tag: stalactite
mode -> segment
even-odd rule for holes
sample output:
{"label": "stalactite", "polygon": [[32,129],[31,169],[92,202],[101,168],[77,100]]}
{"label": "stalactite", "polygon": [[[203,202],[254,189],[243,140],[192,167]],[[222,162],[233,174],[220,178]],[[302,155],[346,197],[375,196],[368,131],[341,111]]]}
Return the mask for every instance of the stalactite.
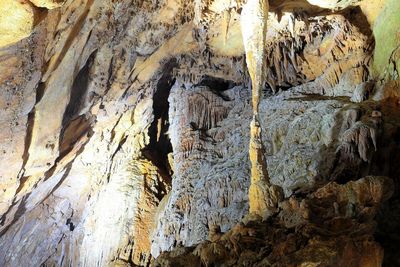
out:
{"label": "stalactite", "polygon": [[222,105],[224,100],[209,91],[205,91],[199,94],[195,94],[190,97],[188,101],[189,110],[188,115],[189,121],[195,124],[198,129],[203,129],[207,130],[216,127],[218,122],[222,121],[228,114],[228,108]]}
{"label": "stalactite", "polygon": [[226,44],[228,34],[230,21],[231,17],[230,11],[228,10],[224,10],[223,15],[222,26],[223,32],[222,32],[224,44],[225,46]]}
{"label": "stalactite", "polygon": [[[357,147],[357,151],[360,158],[366,162],[369,161],[368,154],[371,142],[376,152],[377,148],[376,141],[377,136],[376,129],[372,126],[362,122],[357,122],[356,124],[345,132],[342,137],[342,141],[349,144],[353,144]],[[353,151],[347,151],[348,153]]]}
{"label": "stalactite", "polygon": [[373,147],[374,151],[377,151],[378,147],[377,143],[378,135],[381,119],[381,113],[378,111],[373,111],[370,117],[365,118],[359,121],[355,121],[358,115],[355,111],[348,112],[348,119],[344,124],[350,126],[343,134],[341,138],[341,144],[336,151],[340,152],[345,157],[353,160],[359,158],[366,162],[371,161],[371,147]]}

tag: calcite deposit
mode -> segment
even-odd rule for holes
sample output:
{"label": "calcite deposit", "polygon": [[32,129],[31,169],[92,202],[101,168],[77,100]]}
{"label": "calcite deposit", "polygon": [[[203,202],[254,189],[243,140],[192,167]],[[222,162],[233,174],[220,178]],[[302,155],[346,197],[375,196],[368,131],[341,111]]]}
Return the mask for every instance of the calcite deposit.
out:
{"label": "calcite deposit", "polygon": [[41,266],[310,266],[399,266],[400,230],[400,79],[400,0],[105,0],[0,0],[0,267]]}

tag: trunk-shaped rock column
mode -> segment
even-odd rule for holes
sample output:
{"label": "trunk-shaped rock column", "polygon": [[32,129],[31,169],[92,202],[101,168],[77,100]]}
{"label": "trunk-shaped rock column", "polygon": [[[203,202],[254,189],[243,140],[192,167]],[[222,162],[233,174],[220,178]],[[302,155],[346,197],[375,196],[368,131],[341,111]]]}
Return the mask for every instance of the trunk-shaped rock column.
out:
{"label": "trunk-shaped rock column", "polygon": [[264,84],[265,46],[266,41],[267,23],[269,7],[268,0],[249,0],[244,4],[241,16],[241,21],[242,33],[246,56],[246,61],[252,84],[252,96],[253,116],[250,128],[251,132],[250,137],[249,153],[251,164],[251,184],[249,190],[249,197],[250,215],[257,215],[266,218],[270,213],[274,211],[278,203],[283,198],[282,189],[270,183],[264,153],[264,148],[261,140],[261,128],[259,122],[259,108],[260,98]]}

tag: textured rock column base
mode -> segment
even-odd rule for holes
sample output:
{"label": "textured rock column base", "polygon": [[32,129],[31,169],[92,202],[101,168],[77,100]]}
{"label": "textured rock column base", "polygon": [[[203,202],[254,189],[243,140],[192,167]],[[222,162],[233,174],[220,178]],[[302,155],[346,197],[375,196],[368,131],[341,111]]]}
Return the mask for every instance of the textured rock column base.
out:
{"label": "textured rock column base", "polygon": [[256,117],[254,117],[251,123],[251,135],[250,140],[249,153],[251,164],[251,184],[249,190],[249,198],[250,214],[259,216],[264,219],[270,215],[275,211],[278,204],[283,198],[283,194],[280,187],[270,184],[267,170],[266,161],[264,154],[264,149],[261,140],[261,128]]}

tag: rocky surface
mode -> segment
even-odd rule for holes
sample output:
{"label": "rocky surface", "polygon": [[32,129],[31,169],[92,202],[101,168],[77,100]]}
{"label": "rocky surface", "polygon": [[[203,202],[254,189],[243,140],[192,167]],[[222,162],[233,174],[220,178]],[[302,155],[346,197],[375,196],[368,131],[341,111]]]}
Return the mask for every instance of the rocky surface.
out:
{"label": "rocky surface", "polygon": [[[396,252],[400,243],[398,218],[400,213],[399,197],[400,103],[398,66],[400,62],[398,25],[400,7],[398,0],[322,1],[270,0],[265,30],[265,36],[252,51],[242,30],[254,24],[241,22],[247,13],[245,5],[258,2],[217,0],[201,1],[164,0],[160,1],[112,0],[45,0],[17,1],[5,0],[0,2],[0,199],[0,266],[177,266],[181,265],[230,266],[363,266],[400,266]],[[262,221],[249,213],[249,198],[263,204],[257,194],[248,194],[252,179],[251,138],[250,123],[257,111],[260,134],[258,140],[257,163],[268,171],[267,186],[281,188],[284,198]],[[260,65],[254,70],[248,52],[258,52]]]}
{"label": "rocky surface", "polygon": [[236,224],[229,232],[210,231],[207,241],[191,248],[177,248],[171,252],[164,252],[151,266],[317,266],[381,266],[383,255],[383,250],[373,239],[370,233],[375,224],[373,218],[380,204],[391,196],[393,188],[392,180],[384,177],[375,177],[369,176],[356,181],[341,185],[330,183],[304,198],[300,200],[296,197],[292,197],[280,203],[280,211],[265,222],[257,221]]}

